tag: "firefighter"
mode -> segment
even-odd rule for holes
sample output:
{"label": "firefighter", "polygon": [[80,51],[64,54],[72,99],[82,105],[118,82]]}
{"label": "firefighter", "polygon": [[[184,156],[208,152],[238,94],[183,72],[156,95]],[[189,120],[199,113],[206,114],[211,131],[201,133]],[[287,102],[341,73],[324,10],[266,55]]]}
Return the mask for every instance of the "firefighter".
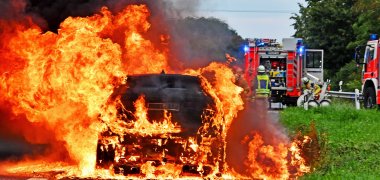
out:
{"label": "firefighter", "polygon": [[303,77],[305,78],[302,78],[302,80],[304,84],[304,88],[305,88],[309,90],[313,90],[312,89],[315,91],[313,92],[316,97],[319,97],[319,92],[320,94],[321,90],[320,86],[314,83],[311,83],[310,81],[307,77]]}
{"label": "firefighter", "polygon": [[266,73],[265,68],[263,65],[260,65],[258,68],[258,73],[256,78],[255,87],[256,85],[255,91],[256,97],[269,97],[270,91],[270,81],[269,77]]}

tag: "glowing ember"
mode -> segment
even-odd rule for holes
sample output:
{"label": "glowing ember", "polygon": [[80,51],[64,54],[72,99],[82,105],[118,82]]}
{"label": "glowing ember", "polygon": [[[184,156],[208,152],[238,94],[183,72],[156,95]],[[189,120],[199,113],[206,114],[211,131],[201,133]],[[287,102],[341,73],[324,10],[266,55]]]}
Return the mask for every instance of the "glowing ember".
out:
{"label": "glowing ember", "polygon": [[[202,113],[199,129],[195,129],[196,134],[180,134],[191,131],[191,126],[186,127],[179,123],[168,109],[168,103],[161,107],[163,111],[163,119],[148,118],[149,108],[143,93],[134,103],[135,112],[128,112],[121,102],[123,97],[111,97],[116,88],[124,84],[127,75],[140,74],[157,74],[162,71],[171,72],[168,60],[168,35],[160,35],[160,51],[145,35],[150,29],[148,8],[144,5],[130,5],[114,16],[107,8],[102,8],[100,14],[82,18],[68,17],[60,26],[58,33],[44,32],[30,21],[28,25],[17,22],[0,21],[0,28],[11,26],[13,30],[5,29],[1,35],[0,52],[4,66],[0,67],[0,98],[10,103],[15,117],[25,116],[29,122],[41,125],[53,133],[49,138],[37,132],[22,134],[32,143],[43,140],[46,144],[59,147],[63,146],[68,155],[61,157],[57,151],[58,160],[27,160],[17,163],[4,163],[7,173],[28,174],[39,172],[55,172],[57,178],[71,177],[124,178],[123,174],[134,173],[133,178],[194,178],[194,174],[198,177],[285,179],[294,176],[300,176],[310,170],[301,155],[299,145],[308,141],[279,144],[278,146],[265,145],[261,136],[256,133],[250,142],[246,139],[249,149],[246,163],[248,170],[247,174],[241,175],[228,168],[226,161],[226,140],[227,132],[238,112],[243,109],[244,103],[240,95],[243,89],[235,84],[235,77],[229,66],[219,63],[212,63],[208,66],[197,70],[191,68],[180,72],[188,78],[195,77],[200,80],[201,88],[195,90],[197,94],[213,100]],[[174,87],[178,90],[189,94],[184,87]],[[226,55],[230,62],[237,61],[232,56]],[[296,173],[289,173],[289,167],[297,169]]]}

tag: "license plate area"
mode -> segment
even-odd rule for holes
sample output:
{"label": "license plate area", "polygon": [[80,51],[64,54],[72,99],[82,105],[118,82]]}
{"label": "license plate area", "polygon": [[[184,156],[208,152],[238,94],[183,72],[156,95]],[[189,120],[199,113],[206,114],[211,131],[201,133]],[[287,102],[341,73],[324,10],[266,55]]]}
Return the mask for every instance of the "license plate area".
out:
{"label": "license plate area", "polygon": [[180,105],[177,103],[148,103],[148,110],[162,110],[179,111],[180,109]]}

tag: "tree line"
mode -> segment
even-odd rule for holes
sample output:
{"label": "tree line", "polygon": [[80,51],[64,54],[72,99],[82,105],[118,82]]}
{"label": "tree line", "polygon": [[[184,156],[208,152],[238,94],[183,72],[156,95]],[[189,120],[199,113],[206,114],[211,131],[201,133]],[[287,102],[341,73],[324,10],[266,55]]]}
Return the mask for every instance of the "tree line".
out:
{"label": "tree line", "polygon": [[344,81],[343,90],[352,90],[356,88],[360,89],[361,67],[358,67],[354,61],[355,47],[366,43],[371,33],[380,33],[380,0],[305,0],[305,5],[299,4],[299,13],[295,14],[290,18],[294,20],[293,25],[296,31],[293,37],[298,37],[303,38],[308,48],[324,49],[325,53],[324,59],[325,77],[330,77],[332,84],[335,89],[340,80]]}

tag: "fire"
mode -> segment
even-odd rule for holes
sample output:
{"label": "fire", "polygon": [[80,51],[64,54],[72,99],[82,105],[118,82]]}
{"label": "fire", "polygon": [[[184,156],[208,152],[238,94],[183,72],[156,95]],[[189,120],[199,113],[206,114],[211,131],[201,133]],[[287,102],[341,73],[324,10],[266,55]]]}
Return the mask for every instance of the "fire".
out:
{"label": "fire", "polygon": [[[104,7],[100,14],[85,18],[68,18],[61,24],[58,34],[50,32],[43,33],[39,28],[35,26],[25,30],[19,30],[15,36],[11,37],[7,46],[8,52],[5,52],[10,62],[17,61],[22,62],[22,68],[2,69],[3,73],[1,80],[2,96],[13,104],[13,110],[15,114],[25,114],[29,121],[46,123],[50,128],[55,130],[57,140],[64,141],[71,158],[78,163],[83,175],[92,174],[95,160],[94,152],[96,148],[97,132],[101,131],[101,125],[97,122],[97,117],[113,90],[115,84],[128,73],[133,73],[144,71],[148,73],[159,72],[166,67],[165,54],[157,51],[149,41],[144,39],[139,33],[147,32],[149,25],[146,20],[149,15],[146,5],[139,6],[129,6],[115,17]],[[124,39],[121,44],[115,43],[120,30],[122,30]],[[141,62],[149,62],[149,66],[142,66]],[[151,63],[150,58],[158,60]],[[123,61],[129,62],[123,65]]]}
{"label": "fire", "polygon": [[[164,34],[160,36],[161,44],[155,44],[144,36],[152,28],[148,20],[150,13],[146,5],[130,5],[117,14],[112,14],[105,6],[99,13],[89,17],[70,17],[61,23],[58,33],[44,32],[30,20],[26,23],[0,21],[0,27],[12,26],[12,30],[6,29],[1,33],[0,52],[4,66],[0,67],[0,98],[11,103],[14,116],[25,116],[29,122],[43,125],[54,133],[44,141],[49,144],[63,144],[68,156],[57,162],[49,160],[28,160],[15,164],[7,164],[9,173],[37,172],[63,171],[57,178],[71,176],[78,177],[119,178],[123,177],[112,172],[122,169],[115,164],[110,165],[105,163],[109,168],[103,169],[96,167],[97,160],[96,153],[98,147],[103,151],[112,151],[114,155],[113,160],[117,163],[130,163],[139,162],[144,158],[139,154],[124,155],[128,149],[124,147],[127,136],[131,134],[137,137],[157,137],[151,140],[159,147],[164,147],[170,142],[177,143],[184,151],[179,158],[184,167],[175,164],[165,147],[161,150],[159,156],[166,159],[160,164],[147,160],[140,168],[146,178],[174,178],[187,177],[182,173],[183,167],[203,177],[247,177],[239,174],[228,168],[225,152],[227,132],[238,112],[242,110],[244,103],[240,95],[243,89],[235,84],[235,78],[231,69],[226,64],[212,63],[206,67],[198,69],[187,69],[179,73],[200,77],[204,91],[212,97],[214,104],[207,109],[202,116],[202,126],[198,130],[199,134],[185,138],[172,137],[171,134],[181,133],[183,129],[180,124],[174,123],[171,112],[165,111],[163,119],[149,119],[147,115],[148,109],[143,94],[134,102],[135,112],[132,112],[136,119],[129,119],[119,116],[118,111],[121,107],[120,96],[110,102],[110,97],[117,86],[125,83],[127,75],[157,73],[174,71],[169,67],[168,35]],[[257,133],[248,145],[250,150],[247,158],[248,178],[289,178],[291,174],[288,170],[289,166],[297,167],[297,175],[301,175],[309,170],[300,154],[300,149],[295,145],[281,144],[276,147],[266,145]],[[32,143],[36,141],[35,137],[25,134],[25,138]],[[135,143],[130,146],[138,150],[143,145]],[[36,132],[37,139],[46,138]],[[98,140],[106,146],[97,147]],[[215,146],[223,145],[217,152]],[[291,162],[287,161],[290,152]],[[113,133],[104,134],[108,130]]]}
{"label": "fire", "polygon": [[145,105],[145,101],[143,96],[140,96],[138,100],[135,103],[136,110],[135,115],[136,118],[137,116],[137,120],[131,123],[132,128],[127,128],[129,129],[124,128],[128,134],[129,133],[138,134],[144,136],[150,136],[156,134],[160,134],[177,133],[181,132],[181,127],[175,123],[174,124],[171,120],[172,116],[169,112],[165,110],[164,113],[164,118],[162,122],[158,121],[153,121],[153,123],[152,123],[148,120],[147,113],[148,110]]}
{"label": "fire", "polygon": [[[265,145],[261,135],[257,133],[255,133],[252,140],[248,143],[249,151],[246,162],[245,162],[248,168],[248,172],[250,173],[250,177],[258,179],[288,179],[294,175],[301,176],[306,173],[310,172],[310,168],[306,165],[304,160],[300,154],[300,147],[307,143],[311,139],[305,135],[304,141],[296,141],[289,144],[280,143],[277,146]],[[244,143],[250,139],[250,137],[246,136]],[[295,173],[291,172],[293,167],[296,171]]]}

